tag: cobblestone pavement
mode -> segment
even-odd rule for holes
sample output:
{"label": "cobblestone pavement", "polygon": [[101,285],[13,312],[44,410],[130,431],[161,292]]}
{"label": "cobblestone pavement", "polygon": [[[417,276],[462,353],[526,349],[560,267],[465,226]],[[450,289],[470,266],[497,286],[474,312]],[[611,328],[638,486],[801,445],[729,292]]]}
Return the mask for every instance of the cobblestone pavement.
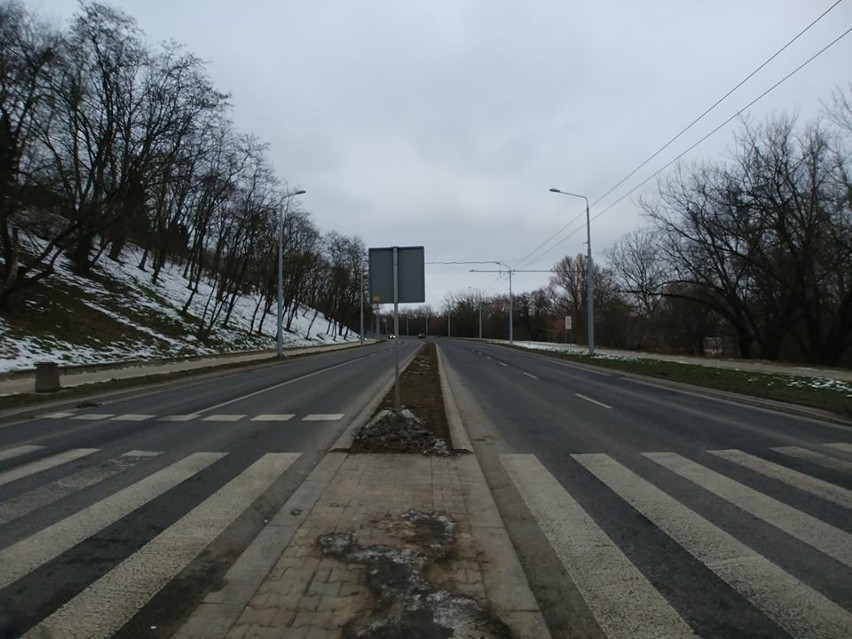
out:
{"label": "cobblestone pavement", "polygon": [[348,455],[281,555],[225,635],[229,639],[280,637],[341,637],[346,623],[370,615],[379,604],[367,584],[367,566],[324,556],[318,540],[321,535],[350,531],[361,547],[386,546],[403,549],[415,544],[409,524],[400,516],[411,509],[445,514],[456,521],[455,539],[448,560],[431,563],[423,574],[432,586],[472,598],[511,628],[517,637],[544,637],[549,636],[474,456],[430,457],[418,455]]}

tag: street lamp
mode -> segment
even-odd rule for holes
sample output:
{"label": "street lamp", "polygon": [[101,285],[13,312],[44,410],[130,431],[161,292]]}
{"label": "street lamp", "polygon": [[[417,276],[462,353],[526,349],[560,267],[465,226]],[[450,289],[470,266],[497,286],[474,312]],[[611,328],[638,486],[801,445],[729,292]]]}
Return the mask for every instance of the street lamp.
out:
{"label": "street lamp", "polygon": [[586,206],[587,240],[587,309],[588,313],[587,320],[588,325],[587,330],[589,355],[593,357],[595,353],[594,336],[594,286],[593,263],[590,236],[589,202],[586,196],[563,191],[556,188],[550,188],[549,191],[555,193],[578,198],[584,199]]}
{"label": "street lamp", "polygon": [[283,356],[283,240],[284,218],[284,201],[294,196],[305,194],[306,190],[299,190],[292,192],[285,192],[280,199],[281,209],[279,214],[278,237],[277,302],[277,356],[280,360]]}

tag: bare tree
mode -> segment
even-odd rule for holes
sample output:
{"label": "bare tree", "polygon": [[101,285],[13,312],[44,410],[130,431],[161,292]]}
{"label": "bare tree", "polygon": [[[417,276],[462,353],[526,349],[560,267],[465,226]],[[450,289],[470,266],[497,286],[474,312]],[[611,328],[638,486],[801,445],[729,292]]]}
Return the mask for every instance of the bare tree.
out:
{"label": "bare tree", "polygon": [[669,274],[665,295],[679,297],[707,307],[724,319],[735,333],[741,356],[777,359],[784,353],[831,365],[852,345],[852,254],[843,239],[849,237],[848,188],[843,187],[849,155],[843,151],[842,136],[829,134],[819,122],[800,130],[793,118],[777,117],[755,127],[745,125],[736,140],[732,161],[721,165],[706,164],[683,167],[660,183],[656,199],[642,201],[643,209],[663,238],[659,245]]}
{"label": "bare tree", "polygon": [[[49,111],[51,96],[50,80],[57,66],[61,36],[28,14],[21,3],[11,0],[0,1],[0,121],[0,251],[0,308],[4,307],[13,294],[50,275],[58,253],[53,250],[52,240],[60,244],[70,231],[66,227],[54,238],[45,229],[51,226],[34,210],[43,205],[43,184],[37,181],[42,160],[36,153],[37,131]],[[31,236],[47,236],[48,245],[31,245],[29,259],[21,261],[21,229]]]}

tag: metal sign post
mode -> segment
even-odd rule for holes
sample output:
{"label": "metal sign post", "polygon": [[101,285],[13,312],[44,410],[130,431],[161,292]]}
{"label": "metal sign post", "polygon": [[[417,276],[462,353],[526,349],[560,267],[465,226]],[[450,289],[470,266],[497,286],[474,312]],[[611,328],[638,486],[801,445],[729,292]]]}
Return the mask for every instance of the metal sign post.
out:
{"label": "metal sign post", "polygon": [[395,394],[394,409],[397,414],[400,410],[400,386],[399,382],[400,378],[399,365],[399,332],[398,311],[399,289],[399,251],[398,247],[393,247],[393,261],[394,311],[394,334],[395,338],[394,342],[395,360]]}
{"label": "metal sign post", "polygon": [[396,340],[394,345],[395,357],[395,411],[400,411],[399,367],[399,303],[425,303],[425,264],[423,247],[391,247],[383,248],[369,249],[370,299],[375,305],[392,301],[394,306],[394,319],[393,329]]}

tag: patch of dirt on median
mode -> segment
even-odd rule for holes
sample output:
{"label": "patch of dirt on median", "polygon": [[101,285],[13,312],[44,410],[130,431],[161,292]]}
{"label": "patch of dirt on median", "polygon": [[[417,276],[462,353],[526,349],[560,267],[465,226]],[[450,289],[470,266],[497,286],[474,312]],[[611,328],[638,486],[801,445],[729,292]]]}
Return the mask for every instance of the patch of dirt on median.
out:
{"label": "patch of dirt on median", "polygon": [[452,446],[442,398],[435,345],[427,342],[402,375],[400,382],[400,398],[401,412],[393,411],[395,394],[393,388],[386,396],[377,414],[354,435],[350,453],[418,453],[430,455],[452,455]]}
{"label": "patch of dirt on median", "polygon": [[454,637],[461,639],[512,639],[513,633],[502,621],[471,597],[439,588],[430,582],[424,574],[430,564],[447,560],[455,542],[456,522],[446,514],[410,510],[400,517],[406,528],[402,547],[383,545],[360,546],[352,531],[325,534],[317,538],[323,554],[347,563],[367,566],[367,585],[379,604],[371,612],[354,617],[343,625],[342,634],[344,639],[447,639]]}

